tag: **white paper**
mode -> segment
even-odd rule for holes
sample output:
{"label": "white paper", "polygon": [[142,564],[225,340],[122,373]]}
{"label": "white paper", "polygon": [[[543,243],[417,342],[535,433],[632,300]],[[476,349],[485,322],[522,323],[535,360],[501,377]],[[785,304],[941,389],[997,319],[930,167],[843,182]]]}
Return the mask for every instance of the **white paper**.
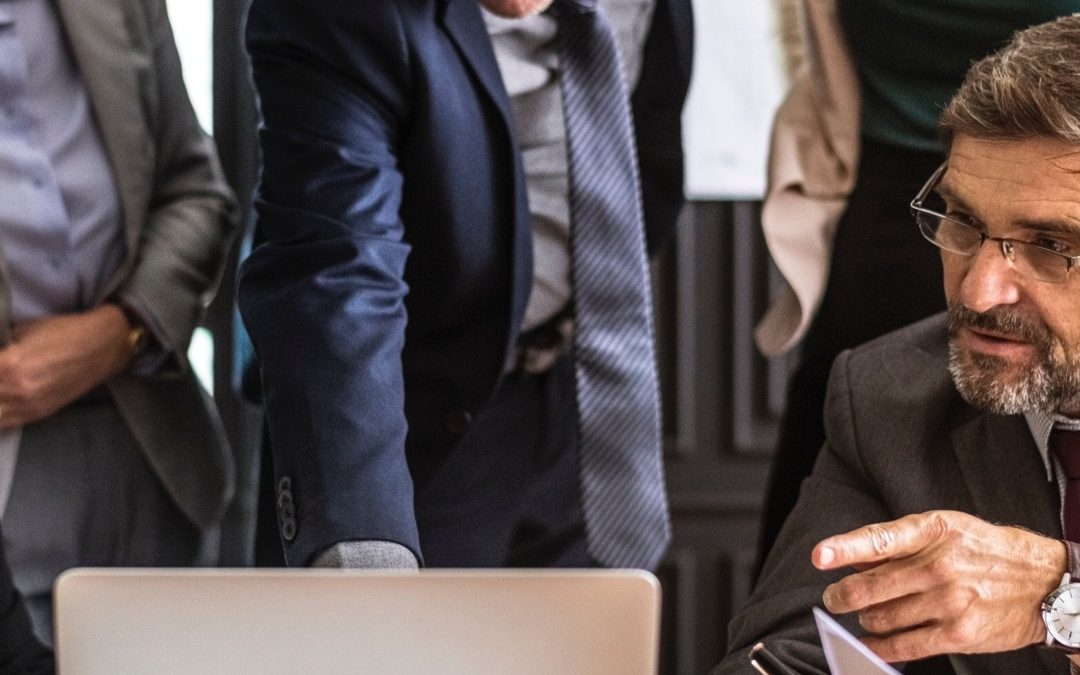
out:
{"label": "white paper", "polygon": [[832,675],[878,675],[883,674],[900,675],[899,671],[893,668],[866,647],[824,611],[815,607],[813,612],[824,651]]}
{"label": "white paper", "polygon": [[695,43],[693,72],[689,95],[684,111],[684,144],[686,155],[686,192],[691,199],[760,199],[764,192],[768,141],[773,117],[787,86],[775,9],[773,2],[727,2],[719,0],[694,0]]}

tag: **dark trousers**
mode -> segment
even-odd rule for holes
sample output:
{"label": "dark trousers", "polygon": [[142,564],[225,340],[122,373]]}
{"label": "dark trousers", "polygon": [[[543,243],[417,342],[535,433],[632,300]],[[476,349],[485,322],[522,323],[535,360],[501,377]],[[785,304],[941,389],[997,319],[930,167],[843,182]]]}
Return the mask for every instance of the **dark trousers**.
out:
{"label": "dark trousers", "polygon": [[803,342],[801,362],[792,379],[767,489],[759,544],[758,571],[772,547],[788,514],[794,507],[802,480],[809,475],[825,439],[823,413],[828,377],[834,358],[842,351],[940,311],[945,307],[939,251],[922,237],[909,210],[909,203],[943,158],[933,153],[913,152],[864,139],[857,181],[837,230],[828,281],[822,304]]}
{"label": "dark trousers", "polygon": [[76,566],[112,567],[196,566],[210,564],[204,536],[179,510],[148,463],[113,403],[105,396],[89,396],[24,429],[11,492],[3,520],[4,542],[15,585],[24,596],[36,632],[46,644],[52,641],[52,585],[59,573]]}
{"label": "dark trousers", "polygon": [[[425,565],[431,567],[595,567],[587,551],[583,517],[581,513],[577,447],[577,420],[573,369],[570,357],[562,357],[551,370],[541,375],[507,374],[488,407],[475,420],[438,469],[416,487],[415,507]],[[273,479],[268,452],[264,452],[264,468],[261,482],[256,564],[264,566],[284,565],[273,500]]]}

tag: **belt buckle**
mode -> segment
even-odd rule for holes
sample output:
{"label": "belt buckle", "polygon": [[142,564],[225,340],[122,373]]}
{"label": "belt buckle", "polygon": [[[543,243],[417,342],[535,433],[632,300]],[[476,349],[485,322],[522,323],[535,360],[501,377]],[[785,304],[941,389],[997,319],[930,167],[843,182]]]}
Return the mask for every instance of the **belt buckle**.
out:
{"label": "belt buckle", "polygon": [[574,331],[574,319],[569,316],[562,316],[528,333],[519,343],[517,351],[517,366],[521,373],[531,375],[539,375],[548,371],[566,352],[571,344]]}

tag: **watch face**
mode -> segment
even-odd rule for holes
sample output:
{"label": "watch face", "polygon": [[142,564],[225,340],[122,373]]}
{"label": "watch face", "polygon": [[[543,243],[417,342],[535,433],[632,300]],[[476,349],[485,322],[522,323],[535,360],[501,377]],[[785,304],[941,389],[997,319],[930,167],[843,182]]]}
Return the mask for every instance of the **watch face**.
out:
{"label": "watch face", "polygon": [[1046,599],[1047,609],[1043,612],[1048,631],[1059,642],[1070,647],[1080,647],[1080,583],[1069,583],[1058,588]]}

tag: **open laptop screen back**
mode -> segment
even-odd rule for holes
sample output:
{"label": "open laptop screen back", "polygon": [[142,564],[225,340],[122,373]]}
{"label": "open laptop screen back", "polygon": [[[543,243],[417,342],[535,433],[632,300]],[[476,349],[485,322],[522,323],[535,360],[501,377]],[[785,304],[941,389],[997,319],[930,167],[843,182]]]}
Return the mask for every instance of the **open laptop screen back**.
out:
{"label": "open laptop screen back", "polygon": [[659,587],[653,576],[637,571],[428,571],[412,574],[319,570],[116,570],[85,569],[68,572],[58,580],[55,593],[57,662],[60,675],[184,674],[261,675],[308,673],[441,674],[518,674],[651,675],[657,671],[659,621]]}

